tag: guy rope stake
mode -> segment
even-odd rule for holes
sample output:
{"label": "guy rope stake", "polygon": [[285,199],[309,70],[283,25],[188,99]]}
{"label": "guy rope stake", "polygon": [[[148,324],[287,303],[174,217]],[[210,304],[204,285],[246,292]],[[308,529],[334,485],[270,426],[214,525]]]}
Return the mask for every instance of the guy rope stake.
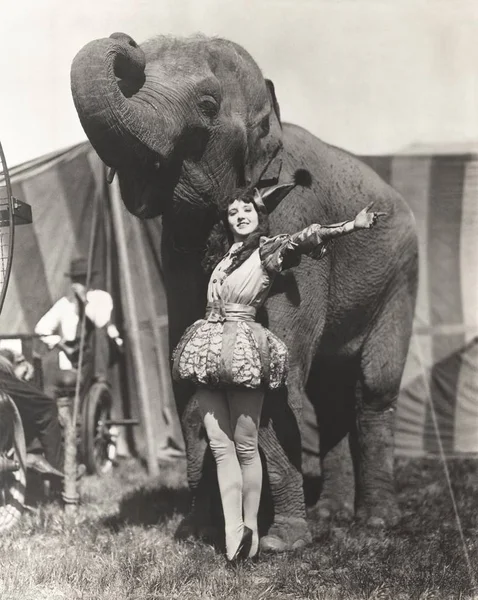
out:
{"label": "guy rope stake", "polygon": [[58,412],[63,426],[64,434],[64,481],[63,498],[65,505],[65,512],[68,514],[75,512],[79,501],[79,495],[77,489],[76,475],[77,471],[76,448],[76,429],[74,425],[71,407],[71,399],[68,395],[57,399]]}

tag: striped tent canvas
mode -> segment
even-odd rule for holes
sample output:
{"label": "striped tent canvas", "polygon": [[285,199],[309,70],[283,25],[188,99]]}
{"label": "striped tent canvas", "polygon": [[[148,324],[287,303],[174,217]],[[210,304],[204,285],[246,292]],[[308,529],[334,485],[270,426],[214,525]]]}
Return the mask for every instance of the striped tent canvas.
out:
{"label": "striped tent canvas", "polygon": [[[166,304],[159,260],[159,242],[146,233],[140,222],[129,214],[120,202],[116,221],[112,215],[112,199],[106,179],[106,169],[88,142],[63,150],[10,169],[13,196],[31,205],[33,224],[17,227],[11,277],[0,320],[0,337],[32,335],[37,320],[66,292],[69,281],[65,276],[73,257],[88,255],[90,244],[93,249],[94,286],[109,291],[114,299],[115,311],[114,318],[125,338],[127,354],[131,352],[130,338],[133,333],[140,339],[139,348],[147,382],[141,389],[130,355],[110,374],[115,388],[115,417],[140,419],[140,426],[134,428],[130,441],[134,441],[138,453],[145,451],[144,417],[140,400],[139,389],[148,396],[154,428],[154,442],[159,456],[172,438],[181,445],[179,426],[171,409],[172,395],[167,365],[163,358],[168,353]],[[126,272],[118,263],[118,222],[123,230],[128,250],[128,276],[133,289],[135,318],[133,325],[126,312],[125,286]],[[46,353],[39,341],[36,347],[41,349],[45,390],[52,394],[58,369],[57,353]]]}
{"label": "striped tent canvas", "polygon": [[439,437],[446,455],[461,453],[478,453],[478,154],[423,154],[374,157],[364,157],[364,161],[404,196],[415,215],[419,237],[420,263],[419,287],[413,337],[403,378],[397,413],[396,452],[402,455],[435,454],[439,452]]}

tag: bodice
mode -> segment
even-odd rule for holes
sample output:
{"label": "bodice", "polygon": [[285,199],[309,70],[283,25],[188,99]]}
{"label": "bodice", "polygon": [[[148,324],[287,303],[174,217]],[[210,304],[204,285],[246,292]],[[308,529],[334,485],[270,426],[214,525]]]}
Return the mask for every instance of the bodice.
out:
{"label": "bodice", "polygon": [[211,276],[208,288],[207,301],[211,304],[220,300],[224,303],[232,303],[250,306],[257,308],[264,302],[272,281],[271,275],[267,272],[262,263],[259,249],[256,249],[239,267],[226,276],[225,271],[231,263],[231,257],[229,253],[218,263]]}

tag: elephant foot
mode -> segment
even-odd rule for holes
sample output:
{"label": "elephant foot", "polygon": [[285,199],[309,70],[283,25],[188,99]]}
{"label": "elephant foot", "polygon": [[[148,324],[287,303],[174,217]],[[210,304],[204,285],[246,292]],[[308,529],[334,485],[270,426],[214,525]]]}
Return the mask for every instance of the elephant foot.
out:
{"label": "elephant foot", "polygon": [[312,520],[322,522],[328,522],[335,520],[346,522],[352,522],[354,515],[354,511],[353,507],[350,503],[340,502],[330,499],[320,499],[313,508],[308,511],[308,515]]}
{"label": "elephant foot", "polygon": [[175,539],[181,541],[185,541],[189,539],[194,539],[203,541],[207,543],[216,543],[220,536],[220,532],[218,528],[212,525],[200,521],[195,513],[191,512],[181,521],[175,533]]}
{"label": "elephant foot", "polygon": [[356,512],[357,521],[366,526],[375,529],[380,529],[392,527],[398,524],[401,519],[401,512],[396,503],[397,502],[391,501],[384,505],[382,504],[378,506],[359,506]]}
{"label": "elephant foot", "polygon": [[304,547],[312,542],[312,537],[306,520],[301,518],[285,517],[277,516],[269,530],[267,535],[261,538],[260,543],[260,549],[264,552],[276,553],[296,550]]}

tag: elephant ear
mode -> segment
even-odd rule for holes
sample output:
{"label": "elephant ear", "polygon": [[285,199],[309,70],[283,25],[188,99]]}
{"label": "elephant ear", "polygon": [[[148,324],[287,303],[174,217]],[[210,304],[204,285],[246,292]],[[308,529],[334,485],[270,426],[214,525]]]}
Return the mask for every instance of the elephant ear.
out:
{"label": "elephant ear", "polygon": [[[260,177],[258,184],[259,188],[267,187],[275,184],[278,182],[282,166],[282,143],[280,143],[273,157]],[[282,127],[280,111],[280,107],[276,97],[274,84],[271,80],[267,79],[265,81],[273,111],[276,118],[272,117],[270,125],[271,131],[275,129],[277,130],[278,138],[281,138],[282,134]]]}
{"label": "elephant ear", "polygon": [[272,105],[276,116],[280,126],[282,129],[281,117],[280,112],[280,108],[275,92],[275,87],[272,81],[267,78],[265,81],[269,94]]}

